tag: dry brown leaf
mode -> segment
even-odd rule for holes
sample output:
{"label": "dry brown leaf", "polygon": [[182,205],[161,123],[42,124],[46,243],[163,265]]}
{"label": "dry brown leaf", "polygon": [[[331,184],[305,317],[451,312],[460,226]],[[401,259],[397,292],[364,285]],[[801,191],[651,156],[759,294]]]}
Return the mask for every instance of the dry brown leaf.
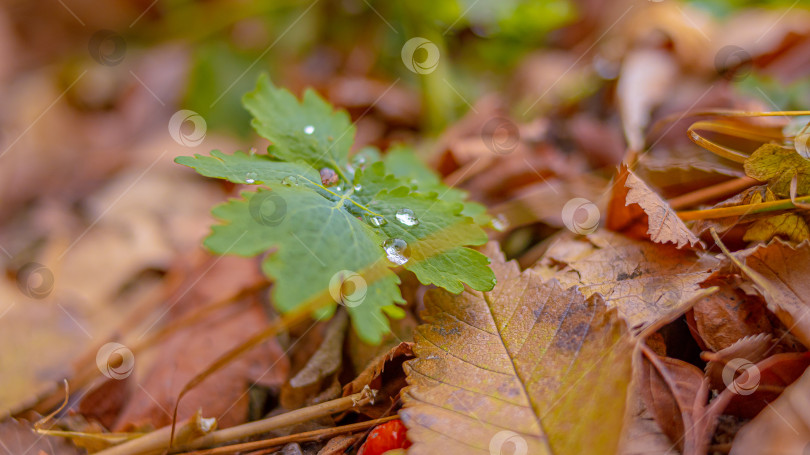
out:
{"label": "dry brown leaf", "polygon": [[699,238],[689,230],[684,223],[666,201],[662,198],[628,168],[622,164],[619,175],[620,182],[616,187],[611,204],[612,215],[609,219],[608,226],[625,226],[631,223],[640,223],[647,226],[646,234],[654,243],[672,243],[679,249],[688,244],[691,248],[697,245],[705,247]]}
{"label": "dry brown leaf", "polygon": [[723,390],[726,386],[722,377],[724,368],[733,360],[742,358],[751,363],[755,364],[766,358],[768,355],[776,352],[773,338],[770,334],[763,333],[758,335],[743,337],[733,344],[717,352],[705,352],[701,354],[701,358],[707,362],[705,369],[706,375],[710,382],[712,389],[717,390]]}
{"label": "dry brown leaf", "polygon": [[751,278],[758,290],[764,297],[770,310],[774,312],[780,320],[806,347],[810,347],[810,297],[810,283],[808,265],[810,261],[810,242],[805,241],[795,247],[777,238],[766,244],[740,254],[745,258],[746,267],[743,271]]}
{"label": "dry brown leaf", "polygon": [[744,337],[771,332],[772,327],[765,310],[765,306],[760,297],[745,294],[742,290],[731,285],[730,277],[718,276],[706,281],[705,285],[718,286],[718,292],[697,300],[693,308],[696,331],[707,348],[716,352],[728,347]]}
{"label": "dry brown leaf", "polygon": [[317,455],[342,455],[356,443],[361,439],[361,435],[339,435],[329,440],[324,447],[317,452]]}
{"label": "dry brown leaf", "polygon": [[697,367],[677,359],[659,356],[648,349],[644,348],[643,365],[640,370],[640,383],[639,388],[646,405],[663,431],[684,455],[695,455],[705,453],[708,442],[708,422],[703,418],[708,397],[708,387],[702,372]]}
{"label": "dry brown leaf", "polygon": [[[180,391],[188,382],[226,352],[247,340],[250,336],[266,328],[268,323],[264,310],[256,303],[247,307],[235,305],[213,313],[199,323],[178,331],[163,342],[152,365],[142,377],[136,377],[138,384],[132,390],[131,397],[121,414],[114,429],[118,431],[146,426],[161,427],[171,423],[171,412]],[[260,382],[264,385],[280,386],[287,377],[289,363],[280,346],[276,340],[269,340],[210,376],[186,395],[181,402],[178,411],[178,420],[189,418],[201,407],[205,415],[217,416],[220,429],[243,422],[247,416],[248,398],[247,388],[251,382]],[[135,362],[135,375],[144,365],[140,356]]]}
{"label": "dry brown leaf", "polygon": [[780,395],[786,387],[800,377],[810,364],[810,353],[782,353],[773,355],[753,365],[745,359],[738,359],[736,363],[729,363],[726,368],[728,385],[719,398],[724,394],[731,395],[722,413],[749,419],[753,418],[764,409]]}
{"label": "dry brown leaf", "polygon": [[596,295],[586,300],[574,287],[565,291],[557,281],[543,282],[531,269],[521,273],[514,261],[506,263],[495,245],[489,244],[486,249],[499,282],[493,291],[486,293],[468,290],[459,295],[431,289],[425,299],[424,325],[418,328],[415,338],[417,359],[406,363],[409,385],[402,397],[406,407],[400,413],[409,431],[409,439],[415,443],[408,451],[413,454],[489,454],[511,445],[524,453],[547,454],[614,453],[621,433],[630,369],[632,344],[614,312],[607,309],[602,298]]}
{"label": "dry brown leaf", "polygon": [[702,289],[699,284],[711,275],[711,270],[719,265],[719,261],[709,256],[675,248],[674,246],[638,241],[607,231],[597,231],[582,242],[589,242],[595,247],[591,250],[579,248],[575,256],[570,255],[572,250],[568,242],[560,242],[549,248],[544,261],[567,264],[568,268],[555,275],[565,287],[577,285],[586,298],[596,293],[602,294],[609,306],[616,307],[631,328],[639,329],[684,312],[695,299],[711,293],[712,289]]}
{"label": "dry brown leaf", "polygon": [[348,314],[344,311],[339,311],[330,322],[325,332],[323,342],[308,360],[301,370],[295,373],[283,388],[281,398],[282,406],[288,409],[297,409],[322,392],[329,389],[337,380],[337,375],[342,365],[343,346],[348,326]]}
{"label": "dry brown leaf", "polygon": [[810,372],[806,371],[799,379],[785,390],[782,395],[765,409],[753,420],[742,428],[733,441],[731,455],[766,455],[789,454],[806,454],[810,449],[810,391]]}
{"label": "dry brown leaf", "polygon": [[348,396],[360,392],[367,386],[376,391],[375,402],[362,407],[361,412],[371,418],[380,418],[389,413],[393,407],[393,403],[403,387],[406,386],[405,375],[403,371],[403,363],[413,357],[413,342],[402,342],[382,355],[370,362],[366,369],[359,374],[354,380],[343,387],[343,396]]}

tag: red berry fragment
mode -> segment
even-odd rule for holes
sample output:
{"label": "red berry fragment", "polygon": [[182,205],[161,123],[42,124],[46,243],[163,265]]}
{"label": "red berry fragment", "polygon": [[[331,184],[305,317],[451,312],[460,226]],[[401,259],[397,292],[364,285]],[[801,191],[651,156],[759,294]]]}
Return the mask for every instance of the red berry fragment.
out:
{"label": "red berry fragment", "polygon": [[407,429],[400,419],[396,419],[379,425],[374,428],[358,452],[358,455],[381,455],[387,451],[396,449],[409,447],[412,443],[406,438]]}

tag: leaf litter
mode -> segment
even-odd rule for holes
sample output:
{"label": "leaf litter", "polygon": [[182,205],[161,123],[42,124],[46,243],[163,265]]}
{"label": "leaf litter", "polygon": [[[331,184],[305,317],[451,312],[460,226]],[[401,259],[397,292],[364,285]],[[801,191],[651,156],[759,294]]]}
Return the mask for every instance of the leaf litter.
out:
{"label": "leaf litter", "polygon": [[[801,453],[810,450],[810,425],[802,410],[808,387],[810,229],[806,99],[800,93],[808,72],[800,63],[810,45],[809,11],[778,0],[768,9],[734,7],[734,2],[571,2],[571,10],[524,4],[506,6],[414,3],[413,17],[377,1],[372,8],[308,6],[329,24],[304,21],[312,47],[281,41],[277,52],[263,52],[278,36],[277,23],[298,23],[283,12],[219,2],[167,6],[134,20],[112,7],[69,6],[70,13],[43,11],[42,41],[26,39],[20,24],[32,24],[30,7],[0,8],[1,55],[27,56],[20,67],[0,66],[10,94],[1,130],[11,132],[0,151],[0,261],[6,273],[0,283],[0,410],[0,447],[11,453],[187,454],[286,453],[315,454],[637,454]],[[440,52],[436,68],[399,56],[408,46],[398,31],[415,29]],[[80,50],[67,61],[54,57],[52,42]],[[92,37],[76,31],[75,20],[109,31]],[[443,31],[412,22],[428,9]],[[205,19],[195,31],[182,26],[189,14]],[[184,112],[183,127],[172,131],[174,116]],[[112,48],[92,48],[99,39],[111,39]]]}

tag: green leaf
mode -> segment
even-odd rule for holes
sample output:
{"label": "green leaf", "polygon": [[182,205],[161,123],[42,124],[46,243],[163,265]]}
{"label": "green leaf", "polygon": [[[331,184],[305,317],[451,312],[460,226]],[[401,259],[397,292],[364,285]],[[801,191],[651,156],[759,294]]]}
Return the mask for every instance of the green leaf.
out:
{"label": "green leaf", "polygon": [[[350,143],[342,144],[341,129],[352,139],[353,130],[345,113],[334,113],[327,103],[310,91],[300,103],[288,91],[275,88],[266,78],[261,78],[257,90],[245,97],[245,103],[255,116],[253,123],[258,131],[273,142],[268,155],[239,152],[230,155],[214,150],[210,156],[178,157],[176,162],[196,169],[200,174],[237,183],[263,185],[257,192],[243,192],[241,199],[233,199],[214,208],[213,215],[223,222],[214,226],[204,245],[214,253],[253,256],[269,252],[262,264],[263,271],[276,281],[272,292],[275,305],[285,314],[329,294],[332,302],[316,314],[322,318],[331,315],[338,303],[346,306],[358,334],[365,341],[377,344],[389,329],[387,317],[402,317],[405,313],[395,304],[404,302],[398,289],[399,279],[393,269],[400,265],[413,272],[422,283],[436,285],[458,294],[466,284],[477,290],[490,290],[496,282],[487,257],[467,246],[484,244],[488,237],[473,219],[463,214],[465,207],[457,193],[442,185],[435,175],[421,171],[417,182],[409,182],[386,171],[386,163],[370,159],[355,168],[347,163]],[[342,178],[338,185],[327,187],[322,184],[319,170],[325,167],[332,169]],[[438,189],[455,196],[446,200],[439,196]],[[311,125],[311,136],[302,129]]]}
{"label": "green leaf", "polygon": [[437,175],[421,161],[411,148],[399,145],[388,151],[384,159],[387,168],[397,177],[409,182],[413,182],[414,189],[425,192],[435,192],[441,200],[452,202],[460,202],[464,204],[463,214],[473,218],[478,225],[487,225],[491,223],[491,218],[487,215],[485,207],[481,204],[467,200],[468,195],[465,191],[444,185]]}
{"label": "green leaf", "polygon": [[783,197],[789,197],[792,178],[797,177],[797,195],[802,196],[810,193],[810,161],[798,154],[794,149],[786,148],[776,144],[764,144],[748,157],[744,164],[746,175],[761,181],[767,181],[770,189],[777,195]]}
{"label": "green leaf", "polygon": [[243,102],[248,111],[253,115],[252,125],[259,135],[269,140],[276,146],[272,151],[275,156],[285,161],[303,160],[317,169],[330,166],[340,174],[347,164],[348,154],[354,140],[355,128],[346,112],[335,112],[331,106],[310,89],[305,91],[303,100],[299,102],[293,94],[288,91],[276,88],[266,75],[261,75],[256,90],[244,96]]}

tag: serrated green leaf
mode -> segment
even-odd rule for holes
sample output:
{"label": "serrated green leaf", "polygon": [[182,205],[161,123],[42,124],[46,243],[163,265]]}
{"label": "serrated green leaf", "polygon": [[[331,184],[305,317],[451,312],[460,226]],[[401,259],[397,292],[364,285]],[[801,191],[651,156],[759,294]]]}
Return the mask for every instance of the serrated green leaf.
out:
{"label": "serrated green leaf", "polygon": [[265,74],[259,78],[256,90],[244,96],[243,103],[253,116],[252,125],[259,135],[269,140],[276,146],[272,153],[281,160],[290,162],[301,159],[317,169],[328,166],[341,173],[346,166],[350,149],[354,140],[355,128],[346,112],[336,111],[311,89],[305,91],[303,99],[299,102],[293,94],[288,91],[276,88]]}
{"label": "serrated green leaf", "polygon": [[770,189],[777,195],[781,197],[789,197],[791,181],[795,176],[798,180],[797,195],[802,196],[810,193],[810,161],[797,153],[794,149],[786,148],[776,144],[764,144],[753,153],[750,157],[746,159],[744,164],[746,175],[761,181],[767,181]]}
{"label": "serrated green leaf", "polygon": [[384,161],[387,168],[393,175],[407,182],[413,182],[413,187],[420,191],[437,193],[440,199],[449,202],[459,202],[464,204],[463,215],[472,217],[478,225],[486,225],[491,222],[491,218],[487,215],[485,207],[481,204],[467,200],[467,193],[462,190],[445,185],[435,173],[423,163],[411,148],[403,146],[395,146],[387,152]]}
{"label": "serrated green leaf", "polygon": [[[346,305],[356,331],[366,342],[377,343],[388,330],[387,316],[402,317],[405,313],[395,304],[403,302],[398,286],[399,279],[392,269],[400,265],[414,272],[422,283],[440,286],[452,292],[462,292],[465,283],[476,290],[490,290],[496,282],[486,256],[465,246],[483,244],[488,239],[480,226],[464,214],[463,193],[446,188],[434,175],[420,171],[419,183],[407,182],[388,172],[384,162],[368,160],[357,169],[347,164],[350,142],[344,144],[341,133],[352,139],[354,132],[345,113],[333,111],[327,103],[310,91],[301,103],[289,92],[274,87],[267,78],[261,78],[256,91],[245,97],[245,104],[255,116],[253,123],[258,132],[273,142],[268,155],[237,153],[230,155],[214,150],[210,156],[179,157],[176,162],[196,169],[200,174],[242,184],[261,184],[266,187],[215,207],[212,214],[223,222],[214,226],[204,245],[216,253],[252,256],[269,252],[262,264],[263,271],[274,280],[273,301],[282,312],[291,312],[329,292],[334,303],[316,314],[325,317],[331,315],[337,303]],[[407,261],[388,261],[391,257],[384,247],[395,239],[406,243],[401,252]],[[333,169],[341,178],[339,185],[327,187],[322,184],[319,172],[324,166]],[[406,208],[416,215],[418,223],[406,223],[397,214]],[[429,187],[454,195],[445,200]],[[352,289],[344,289],[344,283],[350,284]]]}

